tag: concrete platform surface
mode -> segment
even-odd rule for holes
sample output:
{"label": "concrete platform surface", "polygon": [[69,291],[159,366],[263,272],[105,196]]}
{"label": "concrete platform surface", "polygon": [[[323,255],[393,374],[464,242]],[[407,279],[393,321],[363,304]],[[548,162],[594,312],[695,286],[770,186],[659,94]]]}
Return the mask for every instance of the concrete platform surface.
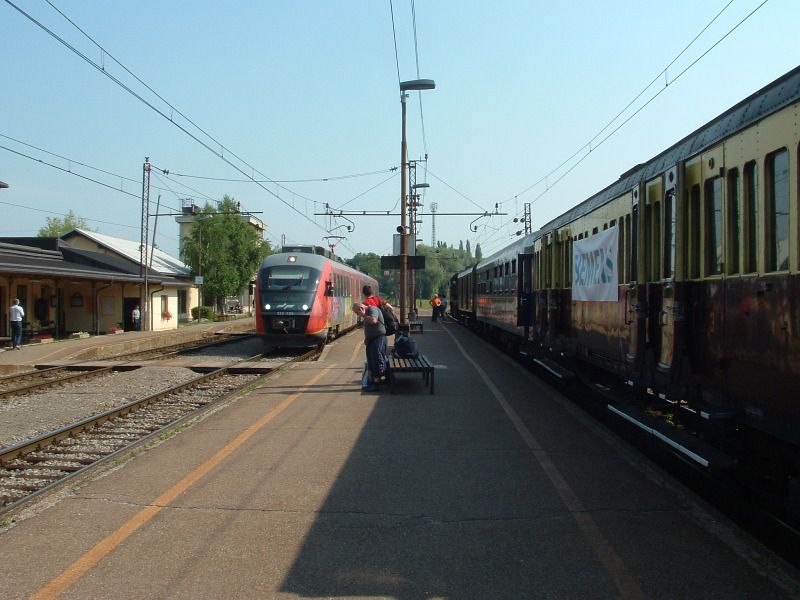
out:
{"label": "concrete platform surface", "polygon": [[430,395],[421,378],[399,378],[396,393],[361,394],[359,382],[365,355],[360,331],[329,344],[320,362],[298,364],[199,422],[30,513],[0,534],[0,597],[85,599],[370,598],[649,598],[800,598],[800,576],[646,461],[553,390],[457,324],[428,322],[417,344],[437,368],[435,395]]}

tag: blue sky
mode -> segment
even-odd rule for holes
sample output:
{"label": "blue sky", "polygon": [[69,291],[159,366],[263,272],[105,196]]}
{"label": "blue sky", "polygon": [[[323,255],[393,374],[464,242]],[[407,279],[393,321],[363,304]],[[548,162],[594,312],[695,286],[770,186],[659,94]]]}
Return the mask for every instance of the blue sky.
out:
{"label": "blue sky", "polygon": [[[401,122],[398,81],[433,78],[437,89],[411,95],[408,102],[408,158],[429,160],[417,170],[417,181],[431,184],[423,199],[426,212],[435,201],[439,213],[492,211],[497,203],[505,216],[478,219],[476,233],[469,229],[474,216],[436,216],[436,241],[480,243],[485,255],[513,241],[514,219],[530,202],[534,229],[614,181],[622,172],[649,158],[800,63],[800,3],[792,0],[554,2],[393,1],[193,2],[50,1],[105,50],[105,54],[44,0],[11,1],[162,113],[147,106],[2,0],[0,9],[0,147],[0,172],[0,179],[11,187],[0,191],[0,236],[35,235],[47,218],[72,210],[98,232],[133,240],[140,239],[142,166],[145,157],[169,175],[153,171],[151,202],[161,196],[162,214],[178,207],[184,197],[202,203],[229,194],[266,223],[268,240],[323,244],[329,230],[341,223],[317,215],[324,207],[399,212],[400,154]],[[399,217],[351,217],[356,227],[335,249],[344,257],[363,251],[389,255]],[[159,217],[156,242],[160,249],[177,255],[178,229],[172,216]],[[422,241],[432,243],[432,218],[425,216],[419,230]],[[599,133],[644,89],[644,93],[604,133]],[[251,177],[268,183],[256,185],[220,157],[220,153]],[[111,55],[155,91],[155,95],[115,63]],[[556,168],[574,154],[569,175]]]}

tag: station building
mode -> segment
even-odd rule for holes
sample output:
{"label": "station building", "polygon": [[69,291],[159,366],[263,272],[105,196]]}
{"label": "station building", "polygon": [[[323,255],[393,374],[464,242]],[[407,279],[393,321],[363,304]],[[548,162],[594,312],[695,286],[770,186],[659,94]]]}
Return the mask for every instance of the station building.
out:
{"label": "station building", "polygon": [[0,337],[10,336],[9,307],[13,299],[18,297],[26,315],[23,325],[23,338],[29,340],[60,339],[81,332],[97,335],[114,333],[132,329],[131,313],[136,305],[151,307],[145,318],[143,310],[143,330],[176,330],[179,320],[191,319],[190,308],[197,304],[197,292],[190,268],[179,260],[157,249],[151,249],[152,258],[147,266],[140,264],[139,243],[80,229],[76,229],[58,238],[0,238]]}

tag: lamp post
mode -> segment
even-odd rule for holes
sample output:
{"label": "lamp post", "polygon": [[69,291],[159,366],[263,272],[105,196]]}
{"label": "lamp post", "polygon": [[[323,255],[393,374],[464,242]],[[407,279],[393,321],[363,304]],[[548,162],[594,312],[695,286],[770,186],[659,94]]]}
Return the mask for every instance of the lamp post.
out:
{"label": "lamp post", "polygon": [[400,83],[402,115],[401,169],[401,224],[399,229],[400,237],[400,326],[407,326],[407,295],[408,247],[408,229],[406,217],[407,209],[407,153],[406,130],[406,100],[408,96],[407,91],[419,91],[435,89],[435,81],[428,79],[419,79]]}

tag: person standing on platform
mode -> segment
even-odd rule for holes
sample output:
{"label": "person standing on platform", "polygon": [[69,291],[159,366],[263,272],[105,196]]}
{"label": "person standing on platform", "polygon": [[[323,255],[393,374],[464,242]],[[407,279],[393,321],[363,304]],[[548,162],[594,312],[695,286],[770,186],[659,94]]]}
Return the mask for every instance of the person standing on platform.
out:
{"label": "person standing on platform", "polygon": [[434,323],[437,319],[441,305],[441,301],[438,294],[434,294],[434,295],[429,302],[432,308],[432,320]]}
{"label": "person standing on platform", "polygon": [[364,285],[362,289],[362,293],[364,297],[363,304],[367,306],[371,306],[380,307],[386,305],[393,309],[393,307],[383,298],[379,296],[374,296],[372,286],[368,285]]}
{"label": "person standing on platform", "polygon": [[138,331],[141,329],[141,315],[140,306],[137,304],[134,308],[131,315],[132,323],[133,330]]}
{"label": "person standing on platform", "polygon": [[19,299],[15,298],[9,310],[10,314],[10,320],[12,339],[12,349],[20,350],[22,338],[22,325],[25,314],[24,310],[19,304]]}
{"label": "person standing on platform", "polygon": [[440,294],[440,298],[439,317],[444,321],[447,303],[446,297],[444,294]]}
{"label": "person standing on platform", "polygon": [[355,314],[363,320],[367,362],[366,375],[362,380],[362,391],[369,392],[378,391],[380,379],[385,375],[388,361],[387,356],[387,350],[386,331],[383,320],[383,315],[378,307],[354,302],[352,309]]}

